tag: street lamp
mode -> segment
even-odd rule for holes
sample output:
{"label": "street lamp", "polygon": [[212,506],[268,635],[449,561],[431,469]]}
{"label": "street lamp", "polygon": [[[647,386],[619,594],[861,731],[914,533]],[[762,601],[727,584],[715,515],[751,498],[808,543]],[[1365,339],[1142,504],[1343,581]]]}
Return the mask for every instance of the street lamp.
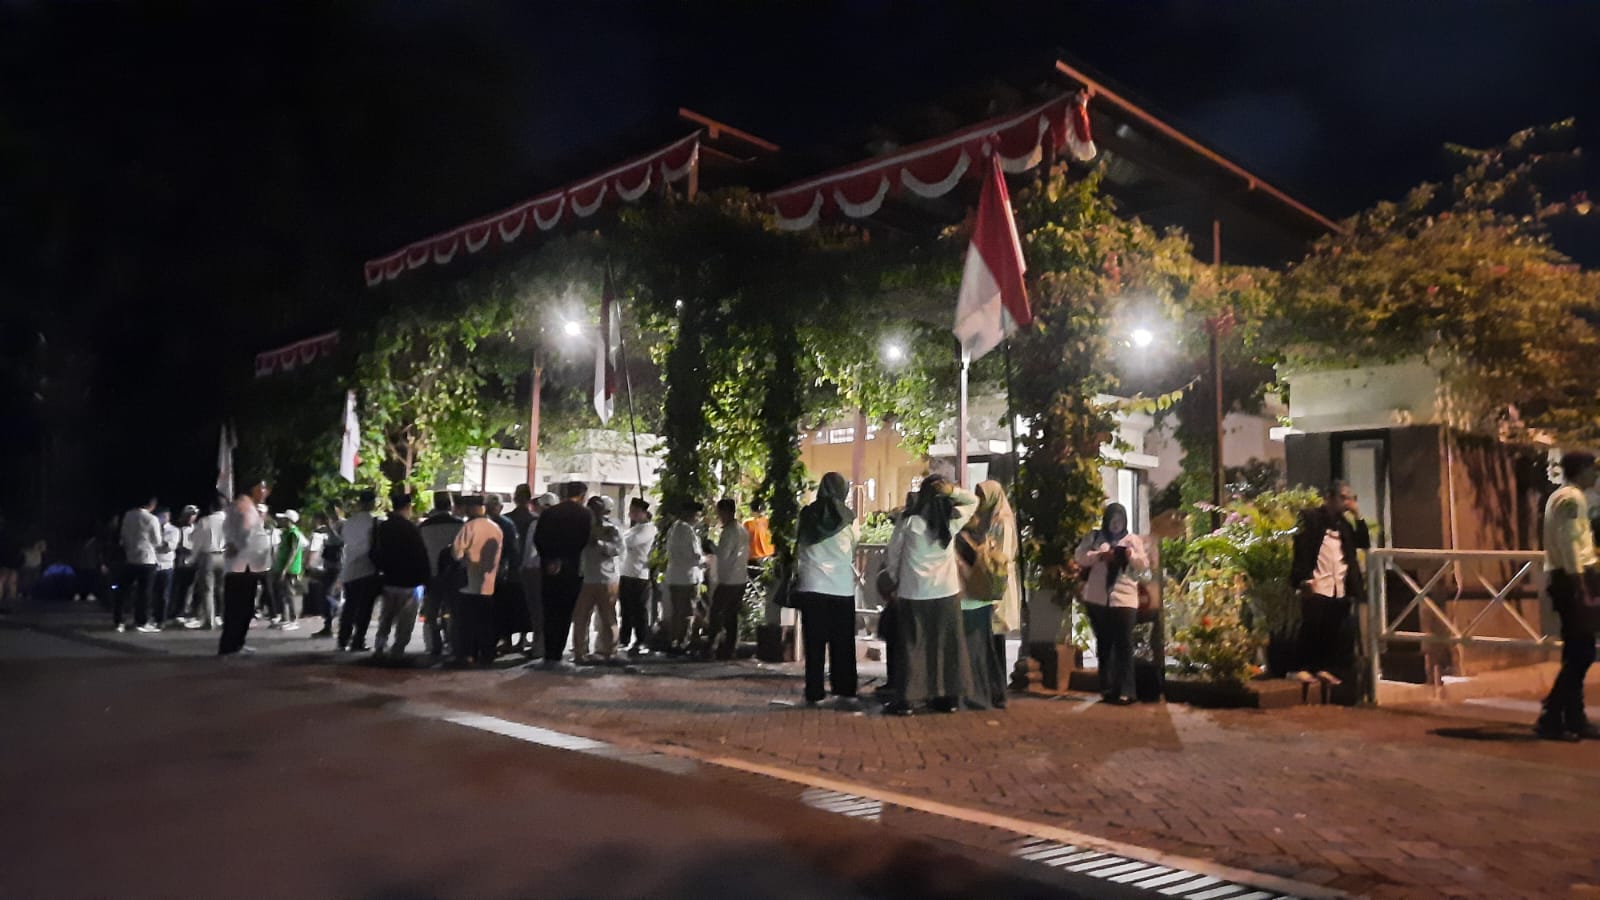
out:
{"label": "street lamp", "polygon": [[565,334],[570,337],[576,337],[580,335],[582,330],[581,326],[577,321],[569,320],[564,323],[563,329]]}
{"label": "street lamp", "polygon": [[891,366],[898,365],[906,360],[906,348],[896,340],[889,340],[884,343],[881,350],[884,361]]}
{"label": "street lamp", "polygon": [[1151,346],[1155,338],[1153,331],[1147,328],[1139,327],[1132,330],[1130,337],[1133,345],[1140,349],[1145,349]]}

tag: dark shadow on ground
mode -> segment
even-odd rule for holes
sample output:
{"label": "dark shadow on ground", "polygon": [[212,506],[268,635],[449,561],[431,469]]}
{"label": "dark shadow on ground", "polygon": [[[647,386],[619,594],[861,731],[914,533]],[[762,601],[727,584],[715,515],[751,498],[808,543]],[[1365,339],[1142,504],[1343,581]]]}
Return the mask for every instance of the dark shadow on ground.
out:
{"label": "dark shadow on ground", "polygon": [[1431,730],[1430,734],[1441,737],[1473,741],[1513,743],[1535,743],[1541,740],[1532,730],[1530,726],[1523,724],[1498,723],[1474,726],[1444,727]]}

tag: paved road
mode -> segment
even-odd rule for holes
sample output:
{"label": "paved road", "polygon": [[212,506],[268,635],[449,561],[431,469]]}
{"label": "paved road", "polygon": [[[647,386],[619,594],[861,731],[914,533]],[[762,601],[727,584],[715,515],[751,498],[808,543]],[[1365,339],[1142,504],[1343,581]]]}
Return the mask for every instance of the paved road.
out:
{"label": "paved road", "polygon": [[436,897],[1040,897],[1117,896],[1110,885],[1030,870],[1001,856],[985,857],[900,836],[894,830],[811,809],[713,776],[668,774],[626,763],[541,747],[414,714],[379,696],[305,679],[292,662],[132,656],[30,631],[0,627],[0,847],[0,898],[178,897],[411,898]]}

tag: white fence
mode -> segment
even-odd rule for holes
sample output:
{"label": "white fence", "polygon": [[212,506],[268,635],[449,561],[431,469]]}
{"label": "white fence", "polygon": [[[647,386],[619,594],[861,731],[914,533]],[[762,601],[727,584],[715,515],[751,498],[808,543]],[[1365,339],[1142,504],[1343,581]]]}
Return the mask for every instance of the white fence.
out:
{"label": "white fence", "polygon": [[[1482,551],[1403,549],[1376,549],[1368,552],[1368,606],[1364,652],[1369,670],[1366,687],[1367,699],[1376,703],[1377,686],[1382,676],[1382,655],[1391,643],[1417,643],[1424,648],[1468,646],[1534,650],[1560,648],[1559,628],[1544,591],[1543,553],[1539,551]],[[1390,585],[1396,582],[1405,589],[1395,599],[1389,596]]]}

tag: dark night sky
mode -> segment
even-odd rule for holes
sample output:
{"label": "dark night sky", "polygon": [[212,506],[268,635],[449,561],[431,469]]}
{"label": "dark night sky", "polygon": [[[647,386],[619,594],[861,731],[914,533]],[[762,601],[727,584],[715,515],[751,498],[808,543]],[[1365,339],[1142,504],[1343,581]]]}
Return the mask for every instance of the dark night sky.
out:
{"label": "dark night sky", "polygon": [[574,157],[688,106],[796,149],[829,141],[897,110],[1039,60],[1042,73],[1057,50],[1099,71],[1155,111],[1321,211],[1340,217],[1441,173],[1442,143],[1490,144],[1526,125],[1577,115],[1585,145],[1600,148],[1600,6],[1588,3],[1260,2],[890,2],[636,2],[138,3],[0,0],[0,324],[0,352],[10,364],[0,385],[0,453],[6,458],[0,504],[28,503],[39,422],[21,369],[33,331],[47,331],[55,365],[70,355],[87,392],[61,428],[93,426],[94,446],[65,461],[86,505],[121,505],[147,485],[190,500],[210,482],[214,430],[255,350],[347,321],[329,310],[375,312],[359,287],[361,259],[534,193],[591,161]]}

